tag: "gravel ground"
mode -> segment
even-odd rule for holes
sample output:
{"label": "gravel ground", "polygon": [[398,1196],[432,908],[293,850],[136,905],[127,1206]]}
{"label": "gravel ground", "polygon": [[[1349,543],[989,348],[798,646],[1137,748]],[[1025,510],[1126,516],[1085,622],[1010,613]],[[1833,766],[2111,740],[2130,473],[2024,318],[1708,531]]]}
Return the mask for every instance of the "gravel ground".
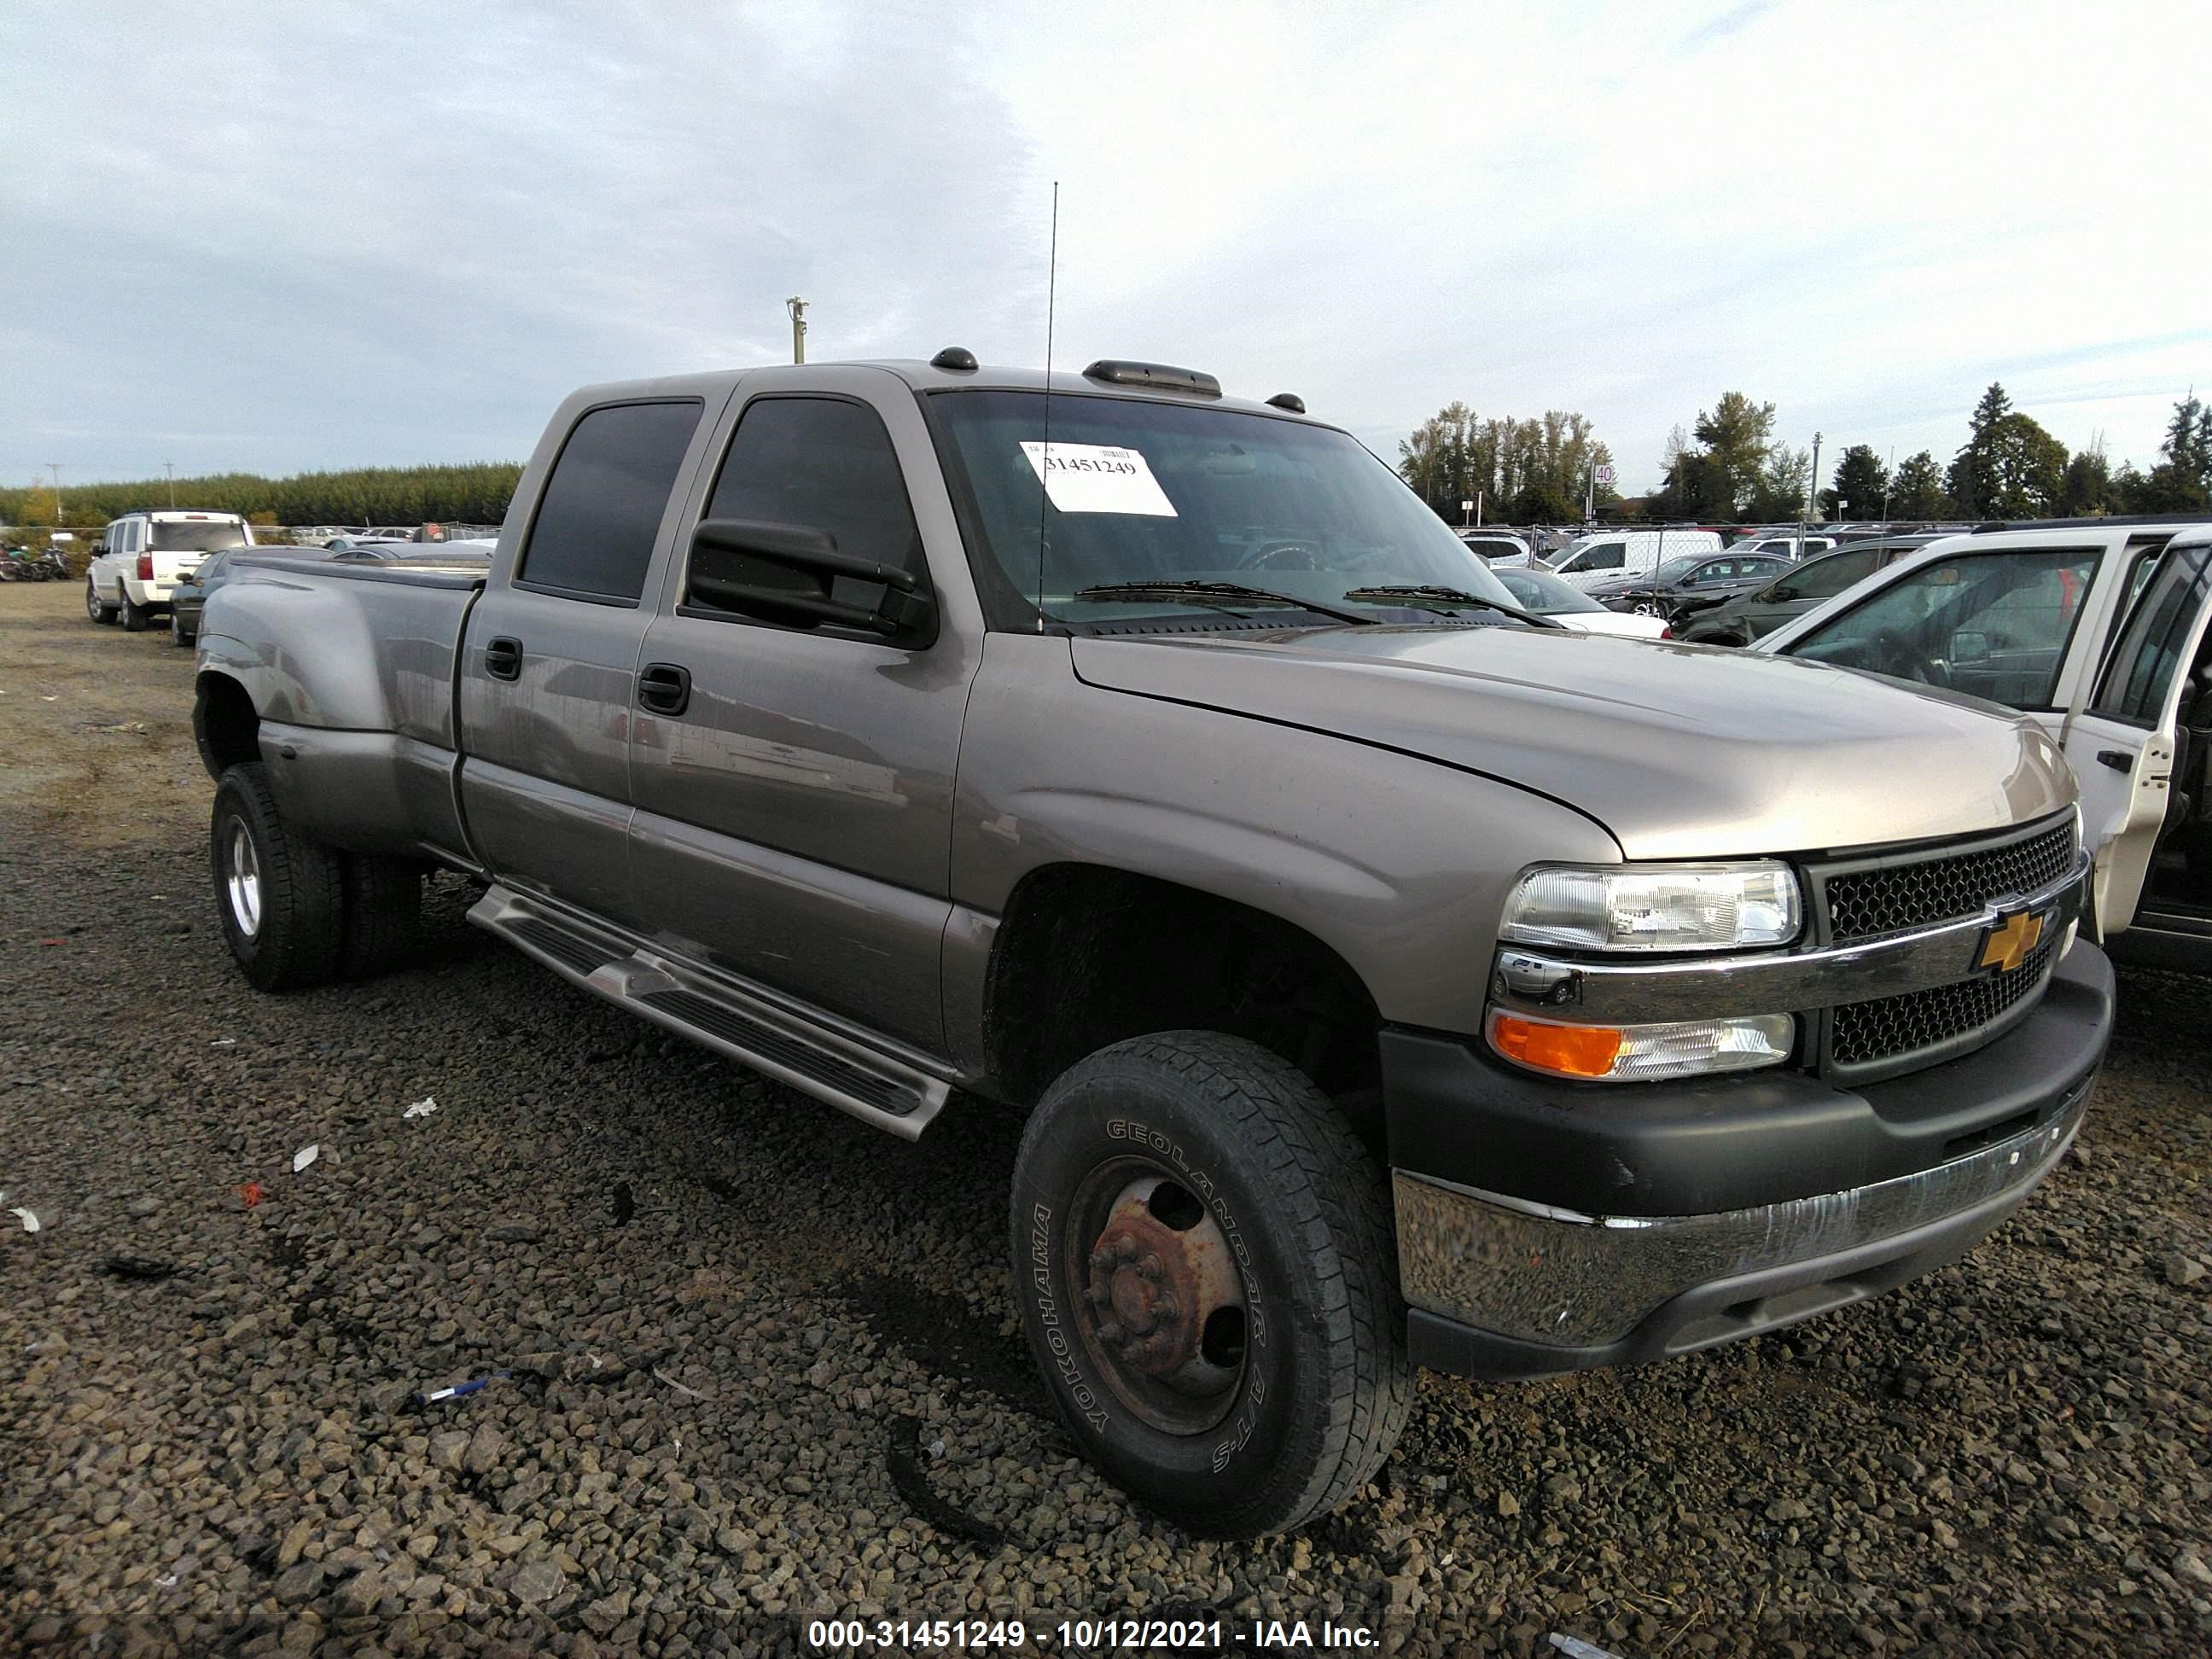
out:
{"label": "gravel ground", "polygon": [[[70,588],[0,586],[0,1651],[684,1654],[793,1651],[810,1616],[1090,1618],[1181,1607],[1366,1626],[1410,1652],[1536,1651],[1558,1630],[1619,1653],[2205,1652],[2212,1634],[2212,1234],[2205,1194],[2212,1139],[2212,981],[2126,975],[2120,1036],[2076,1158],[1970,1261],[1880,1302],[1772,1339],[1647,1369],[1499,1389],[1425,1376],[1413,1424],[1381,1481],[1329,1522],[1255,1546],[1194,1542],[1138,1510],[1082,1463],[1044,1413],[1010,1312],[1001,1226],[1018,1121],[963,1101],[912,1148],[626,1019],[465,927],[466,886],[440,879],[422,964],[384,981],[271,1000],[248,991],[222,951],[205,874],[206,783],[183,726],[190,661],[161,636],[90,628]],[[480,1391],[423,1408],[415,1395],[489,1372]]]}

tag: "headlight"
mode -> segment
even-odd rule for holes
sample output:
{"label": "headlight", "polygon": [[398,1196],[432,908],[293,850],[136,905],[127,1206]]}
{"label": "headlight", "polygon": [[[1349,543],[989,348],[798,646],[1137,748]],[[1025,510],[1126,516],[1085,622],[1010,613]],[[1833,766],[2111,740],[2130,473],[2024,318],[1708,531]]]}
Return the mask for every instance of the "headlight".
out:
{"label": "headlight", "polygon": [[1778,1063],[1789,1057],[1796,1032],[1793,1017],[1784,1014],[1620,1026],[1582,1025],[1536,1018],[1493,1009],[1489,1019],[1490,1044],[1501,1056],[1528,1069],[1553,1075],[1592,1081],[1632,1081],[1750,1070]]}
{"label": "headlight", "polygon": [[1776,861],[1741,864],[1601,867],[1540,866],[1525,872],[1507,899],[1501,933],[1505,939],[1523,944],[1604,951],[1669,951],[1715,950],[1786,944],[1800,933],[1802,908],[1797,881],[1789,866]]}

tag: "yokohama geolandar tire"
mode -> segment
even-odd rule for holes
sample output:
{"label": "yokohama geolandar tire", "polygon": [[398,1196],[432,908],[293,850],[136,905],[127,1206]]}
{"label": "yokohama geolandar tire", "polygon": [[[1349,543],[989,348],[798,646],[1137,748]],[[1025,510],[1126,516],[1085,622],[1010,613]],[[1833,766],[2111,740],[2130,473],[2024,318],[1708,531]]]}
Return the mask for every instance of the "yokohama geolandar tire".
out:
{"label": "yokohama geolandar tire", "polygon": [[343,857],[335,850],[302,834],[282,817],[260,762],[228,768],[219,783],[211,819],[210,861],[218,911],[226,941],[246,977],[260,990],[274,992],[311,987],[330,980],[337,968],[343,940]]}
{"label": "yokohama geolandar tire", "polygon": [[337,973],[346,979],[362,979],[385,974],[407,963],[415,951],[422,893],[422,866],[414,860],[393,857],[349,854],[342,856],[344,921]]}
{"label": "yokohama geolandar tire", "polygon": [[1245,1539],[1285,1530],[1338,1507],[1373,1478],[1406,1424],[1413,1399],[1386,1188],[1367,1151],[1314,1085],[1290,1064],[1254,1042],[1212,1032],[1182,1030],[1125,1041],[1088,1056],[1052,1085],[1027,1125],[1014,1170],[1011,1216],[1013,1277],[1021,1319],[1048,1390],[1085,1455],[1143,1504],[1195,1534]]}

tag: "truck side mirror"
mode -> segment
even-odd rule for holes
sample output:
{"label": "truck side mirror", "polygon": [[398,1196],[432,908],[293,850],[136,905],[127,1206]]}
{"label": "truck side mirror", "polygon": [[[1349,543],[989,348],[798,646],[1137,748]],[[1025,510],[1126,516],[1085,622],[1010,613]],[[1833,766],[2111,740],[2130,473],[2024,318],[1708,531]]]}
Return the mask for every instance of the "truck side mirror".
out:
{"label": "truck side mirror", "polygon": [[[908,570],[839,552],[831,533],[810,526],[745,520],[702,520],[692,533],[694,562],[701,552],[720,552],[792,569],[816,578],[813,590],[764,585],[695,569],[688,575],[688,597],[699,603],[794,627],[837,625],[926,647],[934,637],[936,616],[933,602]],[[840,575],[883,586],[884,594],[872,609],[830,599],[831,580]]]}
{"label": "truck side mirror", "polygon": [[1950,637],[1950,660],[1954,665],[1985,663],[1990,656],[1990,646],[1988,634],[1978,631],[1954,632]]}
{"label": "truck side mirror", "polygon": [[1785,603],[1792,601],[1799,597],[1798,588],[1790,584],[1779,584],[1767,590],[1765,597],[1767,601],[1776,603]]}

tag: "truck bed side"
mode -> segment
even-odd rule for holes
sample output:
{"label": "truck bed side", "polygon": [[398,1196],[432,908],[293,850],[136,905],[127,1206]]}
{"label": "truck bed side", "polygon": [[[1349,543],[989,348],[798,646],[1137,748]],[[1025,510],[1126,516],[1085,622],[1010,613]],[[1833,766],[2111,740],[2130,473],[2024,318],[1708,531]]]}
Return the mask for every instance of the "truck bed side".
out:
{"label": "truck bed side", "polygon": [[472,866],[454,787],[460,753],[454,707],[455,659],[468,614],[486,581],[484,572],[462,568],[352,565],[271,553],[240,558],[237,575],[210,599],[202,623],[198,664],[204,707],[227,679],[247,699],[257,720],[254,739],[283,811],[316,837],[353,851],[417,855]]}

